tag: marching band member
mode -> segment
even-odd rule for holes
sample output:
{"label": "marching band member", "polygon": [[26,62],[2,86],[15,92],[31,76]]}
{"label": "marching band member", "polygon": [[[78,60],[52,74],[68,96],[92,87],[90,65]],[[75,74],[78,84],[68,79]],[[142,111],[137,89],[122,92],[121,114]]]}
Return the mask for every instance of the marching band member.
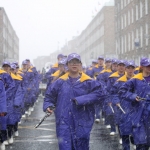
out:
{"label": "marching band member", "polygon": [[[105,61],[105,69],[101,71],[99,75],[97,77],[97,81],[101,82],[104,86],[105,89],[107,85],[108,76],[109,77],[112,72],[111,68],[111,64],[112,60],[108,58],[106,58]],[[104,120],[105,114],[104,116],[105,112],[104,102],[103,102],[99,104],[98,104],[100,109],[95,109],[96,113],[95,114],[95,118],[96,118],[95,122],[99,123],[100,121],[100,110],[102,110],[102,116]],[[105,124],[107,125],[107,120],[105,120]]]}
{"label": "marching band member", "polygon": [[125,74],[125,68],[126,62],[123,60],[119,60],[117,64],[117,72],[115,72],[109,76],[107,83],[107,88],[106,88],[108,92],[108,96],[109,95],[107,99],[105,101],[106,105],[107,104],[105,109],[107,118],[107,121],[109,121],[108,125],[109,123],[111,127],[111,129],[110,135],[115,135],[116,131],[115,122],[114,116],[114,112],[111,96],[111,92],[110,94],[111,89],[113,86],[115,82],[116,81],[122,76]]}
{"label": "marching band member", "polygon": [[[8,111],[9,106],[12,108],[12,106],[13,105],[8,105],[9,103],[11,104],[11,97],[13,93],[13,90],[15,86],[15,84],[13,80],[10,75],[10,63],[6,61],[4,62],[3,62],[2,66],[3,70],[0,70],[0,76],[3,81],[5,86],[6,98],[7,109]],[[0,118],[1,122],[1,132],[2,138],[4,142],[5,145],[8,145],[10,142],[10,144],[13,143],[13,139],[12,138],[8,138],[7,135],[7,130],[9,126],[8,124],[10,123],[8,117],[9,114],[11,114],[7,111],[8,113],[7,112],[7,116],[3,116]]]}
{"label": "marching band member", "polygon": [[120,88],[119,93],[122,99],[128,100],[130,102],[134,105],[135,112],[132,118],[132,132],[134,140],[134,142],[136,145],[136,150],[148,150],[150,146],[150,60],[147,58],[142,58],[140,62],[140,70],[141,72],[136,75],[130,80],[129,80]]}
{"label": "marching band member", "polygon": [[105,95],[105,91],[103,91],[101,84],[92,79],[88,76],[85,74],[80,72],[81,64],[81,59],[79,55],[75,53],[71,53],[73,54],[68,55],[67,64],[68,68],[68,72],[53,83],[53,85],[49,86],[46,92],[43,107],[44,111],[47,111],[46,110],[51,113],[54,111],[49,108],[51,106],[55,106],[56,128],[57,137],[59,140],[59,150],[69,150],[74,149],[83,150],[87,150],[89,149],[89,145],[90,131],[91,131],[94,120],[94,104],[95,102],[99,102],[104,95]]}
{"label": "marching band member", "polygon": [[134,109],[133,108],[132,103],[120,98],[119,97],[118,93],[119,89],[123,84],[129,80],[134,76],[135,66],[134,62],[132,61],[130,61],[126,63],[126,74],[124,75],[116,81],[111,90],[111,95],[113,96],[112,101],[113,104],[117,106],[114,110],[115,110],[115,118],[116,124],[117,124],[119,128],[121,140],[120,138],[120,144],[122,144],[123,150],[130,150],[130,140],[131,140],[133,144],[133,137],[130,138],[130,135],[132,135],[132,117],[134,113]]}
{"label": "marching band member", "polygon": [[[6,96],[4,83],[2,79],[0,77],[0,118],[6,116],[7,112],[7,111]],[[0,136],[0,144],[1,142],[0,147],[1,150],[5,150],[5,146],[4,141],[5,140],[7,139],[4,139],[5,133],[4,131],[3,133],[3,121],[2,123],[3,119],[0,119],[0,131],[1,129]],[[6,128],[5,126],[4,128]]]}

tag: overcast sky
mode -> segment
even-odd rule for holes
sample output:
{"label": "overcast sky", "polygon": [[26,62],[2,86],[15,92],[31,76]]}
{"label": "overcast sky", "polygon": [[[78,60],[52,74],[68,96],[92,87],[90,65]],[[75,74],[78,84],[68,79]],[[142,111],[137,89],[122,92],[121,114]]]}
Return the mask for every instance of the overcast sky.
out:
{"label": "overcast sky", "polygon": [[104,3],[110,0],[0,0],[0,7],[4,7],[7,15],[16,33],[19,38],[20,52],[20,61],[25,60],[23,59],[29,58],[32,60],[38,56],[50,55],[50,54],[58,49],[58,41],[59,43],[59,49],[64,45],[66,40],[71,40],[73,36],[80,34],[86,27],[92,19],[92,10],[95,15],[96,11],[100,10]]}

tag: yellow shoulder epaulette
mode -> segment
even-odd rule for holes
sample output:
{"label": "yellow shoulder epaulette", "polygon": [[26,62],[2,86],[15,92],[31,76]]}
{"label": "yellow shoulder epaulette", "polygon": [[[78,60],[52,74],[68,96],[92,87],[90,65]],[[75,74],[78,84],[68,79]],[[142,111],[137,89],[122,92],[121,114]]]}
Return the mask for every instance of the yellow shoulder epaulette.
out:
{"label": "yellow shoulder epaulette", "polygon": [[58,63],[57,63],[53,65],[52,68],[58,68]]}
{"label": "yellow shoulder epaulette", "polygon": [[19,80],[21,81],[23,79],[21,78],[20,77],[15,75],[16,74],[11,73],[10,76],[11,74],[12,79]]}
{"label": "yellow shoulder epaulette", "polygon": [[51,76],[55,77],[59,76],[60,72],[60,70],[57,70],[56,72],[51,75]]}
{"label": "yellow shoulder epaulette", "polygon": [[105,69],[101,71],[100,74],[107,72],[111,73],[113,71],[109,69]]}
{"label": "yellow shoulder epaulette", "polygon": [[5,71],[0,69],[0,74],[4,73],[8,73]]}
{"label": "yellow shoulder epaulette", "polygon": [[[92,78],[87,75],[86,74],[82,72],[80,79],[80,82],[83,82],[87,80],[92,80]],[[69,75],[69,72],[66,73],[66,74],[60,77],[60,79],[67,80]]]}
{"label": "yellow shoulder epaulette", "polygon": [[114,77],[119,77],[121,76],[117,73],[119,72],[115,72],[109,76],[109,78]]}
{"label": "yellow shoulder epaulette", "polygon": [[30,69],[28,69],[28,72],[34,72]]}
{"label": "yellow shoulder epaulette", "polygon": [[135,71],[137,71],[141,68],[139,67],[137,67],[136,66]]}
{"label": "yellow shoulder epaulette", "polygon": [[143,80],[144,78],[142,73],[139,73],[137,74],[131,79],[135,78],[136,79]]}
{"label": "yellow shoulder epaulette", "polygon": [[127,79],[126,75],[124,75],[117,80],[118,81],[126,82],[127,80]]}

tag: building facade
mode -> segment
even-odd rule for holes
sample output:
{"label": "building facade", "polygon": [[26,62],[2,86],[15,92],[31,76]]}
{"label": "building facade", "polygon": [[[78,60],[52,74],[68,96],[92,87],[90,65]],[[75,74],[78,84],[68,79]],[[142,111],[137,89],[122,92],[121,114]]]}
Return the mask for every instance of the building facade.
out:
{"label": "building facade", "polygon": [[87,65],[91,64],[91,60],[93,59],[97,59],[99,55],[106,57],[111,57],[109,58],[116,57],[117,57],[115,49],[115,31],[114,12],[115,12],[114,7],[114,3],[106,3],[105,5],[90,23],[87,27],[81,34],[79,37],[79,42],[77,46],[79,50],[79,54],[81,55],[83,62]]}
{"label": "building facade", "polygon": [[17,36],[15,31],[12,26],[6,13],[4,9],[5,8],[0,7],[0,64],[1,66],[2,62],[6,60],[11,62],[16,61],[20,62],[19,61],[19,40],[18,36]]}
{"label": "building facade", "polygon": [[65,55],[67,55],[74,52],[80,54],[82,59],[82,63],[86,66],[91,64],[91,62],[93,59],[97,59],[100,55],[105,57],[116,58],[118,57],[116,53],[115,44],[115,21],[114,12],[115,14],[114,0],[110,0],[110,2],[105,3],[105,5],[103,7],[91,21],[88,26],[84,29],[80,35],[72,38],[73,39],[69,41],[65,43],[65,44],[61,49],[56,51],[51,54],[50,53],[50,58],[51,62],[56,62],[57,60],[57,55],[61,53]]}
{"label": "building facade", "polygon": [[79,36],[73,37],[72,40],[68,41],[66,45],[61,48],[62,49],[58,51],[58,50],[51,54],[50,55],[50,60],[52,60],[52,62],[56,61],[57,55],[57,54],[62,53],[66,55],[75,52],[81,55],[82,61],[85,66],[90,65],[92,60],[95,59],[96,59],[101,55],[105,57],[117,57],[116,53],[115,44],[115,23],[114,12],[115,14],[114,0],[110,0],[110,2],[105,3],[104,7],[102,8],[92,20],[89,24],[82,32]]}
{"label": "building facade", "polygon": [[135,61],[138,66],[141,57],[148,57],[150,58],[150,12],[150,1],[148,0],[115,0],[115,23],[116,21],[115,30],[116,50],[118,55],[120,59],[135,60]]}

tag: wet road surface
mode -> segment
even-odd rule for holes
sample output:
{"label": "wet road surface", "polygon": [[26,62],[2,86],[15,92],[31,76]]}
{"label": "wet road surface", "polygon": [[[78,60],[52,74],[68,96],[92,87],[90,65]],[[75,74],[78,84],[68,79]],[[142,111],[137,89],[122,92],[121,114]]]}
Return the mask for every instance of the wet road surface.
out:
{"label": "wet road surface", "polygon": [[[19,126],[19,137],[15,137],[14,139],[14,143],[11,145],[6,146],[6,150],[58,150],[57,140],[55,130],[55,120],[54,115],[51,116],[45,121],[36,129],[34,129],[34,127],[44,115],[44,113],[42,110],[43,99],[39,96],[39,102],[35,104],[35,108],[31,115],[25,119],[22,119],[21,123]],[[122,149],[120,144],[119,143],[119,138],[117,133],[115,136],[110,136],[109,133],[110,133],[108,128],[107,130],[103,124],[103,120],[98,124],[94,124],[91,134],[90,146],[90,150],[120,150]]]}

